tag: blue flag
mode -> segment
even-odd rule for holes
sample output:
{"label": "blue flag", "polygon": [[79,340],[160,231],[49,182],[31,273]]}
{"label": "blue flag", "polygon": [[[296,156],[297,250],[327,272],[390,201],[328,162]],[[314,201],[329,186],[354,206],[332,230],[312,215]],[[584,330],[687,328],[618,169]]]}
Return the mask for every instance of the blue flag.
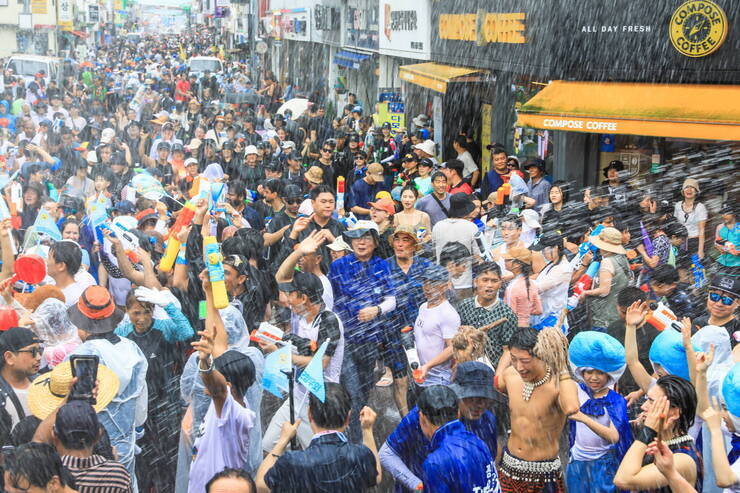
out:
{"label": "blue flag", "polygon": [[291,345],[283,345],[276,351],[268,355],[265,360],[265,365],[263,375],[263,388],[279,398],[283,399],[283,393],[289,391],[288,378],[282,371],[289,371],[291,368]]}
{"label": "blue flag", "polygon": [[62,237],[61,233],[48,211],[43,208],[41,208],[33,225],[37,232],[46,234],[56,241],[61,241]]}
{"label": "blue flag", "polygon": [[325,399],[325,389],[323,373],[324,369],[322,361],[330,340],[328,338],[320,347],[299,377],[298,382],[305,386],[308,391],[312,393],[323,403]]}

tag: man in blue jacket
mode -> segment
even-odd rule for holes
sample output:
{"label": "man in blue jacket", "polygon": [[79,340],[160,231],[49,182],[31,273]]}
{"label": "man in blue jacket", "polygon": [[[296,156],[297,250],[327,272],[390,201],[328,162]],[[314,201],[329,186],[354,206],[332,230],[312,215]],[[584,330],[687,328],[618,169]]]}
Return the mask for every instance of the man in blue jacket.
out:
{"label": "man in blue jacket", "polygon": [[[458,365],[453,383],[450,387],[459,398],[459,411],[460,421],[468,431],[474,434],[487,446],[491,456],[495,458],[497,450],[496,418],[489,409],[492,403],[493,385],[493,371],[483,363],[470,361]],[[432,450],[432,443],[423,433],[420,423],[420,408],[415,406],[403,419],[381,448],[379,452],[381,464],[386,471],[392,474],[396,482],[395,493],[414,492],[422,481],[423,474],[423,464]]]}
{"label": "man in blue jacket", "polygon": [[418,403],[422,432],[431,442],[431,451],[422,466],[424,491],[431,493],[500,493],[500,487],[494,461],[487,445],[471,432],[467,431],[464,424],[458,420],[457,396],[451,388],[444,386],[429,386],[421,393]]}

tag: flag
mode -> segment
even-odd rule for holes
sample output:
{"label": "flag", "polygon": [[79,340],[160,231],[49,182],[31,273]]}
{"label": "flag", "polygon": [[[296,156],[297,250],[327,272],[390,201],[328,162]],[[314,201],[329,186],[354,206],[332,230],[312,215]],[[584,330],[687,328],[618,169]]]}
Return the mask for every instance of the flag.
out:
{"label": "flag", "polygon": [[184,62],[186,61],[187,57],[185,50],[182,44],[180,44],[179,49],[179,58]]}
{"label": "flag", "polygon": [[41,208],[33,225],[37,232],[46,234],[56,241],[61,241],[62,237],[61,233],[48,211],[43,208]]}
{"label": "flag", "polygon": [[288,383],[288,378],[282,371],[289,371],[291,367],[291,345],[283,345],[276,351],[268,355],[265,361],[265,365],[263,375],[263,388],[282,400],[284,392],[288,392],[289,388]]}
{"label": "flag", "polygon": [[308,391],[312,393],[323,403],[325,399],[325,389],[323,372],[324,368],[322,361],[330,339],[327,339],[320,347],[299,377],[298,382],[305,386]]}

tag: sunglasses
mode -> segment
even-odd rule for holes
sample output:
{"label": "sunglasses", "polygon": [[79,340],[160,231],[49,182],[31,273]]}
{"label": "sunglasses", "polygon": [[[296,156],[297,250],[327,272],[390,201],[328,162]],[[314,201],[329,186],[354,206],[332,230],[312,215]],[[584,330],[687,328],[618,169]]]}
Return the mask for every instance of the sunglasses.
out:
{"label": "sunglasses", "polygon": [[288,204],[300,204],[302,201],[302,199],[285,199],[285,202]]}
{"label": "sunglasses", "polygon": [[723,305],[727,306],[731,306],[734,302],[735,298],[728,296],[719,294],[719,293],[710,292],[709,297],[712,302],[719,302],[721,301]]}
{"label": "sunglasses", "polygon": [[324,149],[326,148],[322,149],[321,148],[322,152],[326,152],[328,153],[333,151],[330,149]]}
{"label": "sunglasses", "polygon": [[15,352],[22,353],[28,353],[34,358],[41,356],[43,354],[43,350],[40,348],[31,348],[33,349],[19,350]]}

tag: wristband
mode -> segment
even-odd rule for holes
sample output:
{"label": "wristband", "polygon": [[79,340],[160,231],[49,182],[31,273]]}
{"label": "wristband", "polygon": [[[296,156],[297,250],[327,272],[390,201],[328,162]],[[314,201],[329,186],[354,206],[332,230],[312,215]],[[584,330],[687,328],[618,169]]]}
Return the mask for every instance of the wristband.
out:
{"label": "wristband", "polygon": [[376,305],[376,306],[378,310],[378,315],[376,316],[380,317],[383,313],[382,309],[380,305]]}
{"label": "wristband", "polygon": [[636,440],[648,445],[654,441],[658,434],[657,432],[652,429],[648,427],[643,425],[638,431],[634,438]]}
{"label": "wristband", "polygon": [[199,372],[206,373],[208,373],[212,371],[214,367],[214,361],[212,356],[209,356],[208,360],[206,360],[207,365],[209,366],[205,369],[201,368],[201,364],[199,364],[203,361],[199,359],[198,364],[198,368]]}

